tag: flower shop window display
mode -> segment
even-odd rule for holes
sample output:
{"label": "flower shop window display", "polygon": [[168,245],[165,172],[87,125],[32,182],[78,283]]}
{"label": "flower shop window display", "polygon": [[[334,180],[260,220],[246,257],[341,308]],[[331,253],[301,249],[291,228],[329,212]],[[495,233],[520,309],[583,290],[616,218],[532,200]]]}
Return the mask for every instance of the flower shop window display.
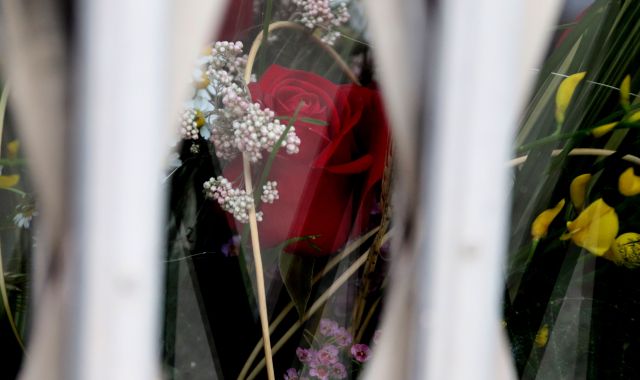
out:
{"label": "flower shop window display", "polygon": [[[363,30],[349,22],[355,4],[303,0],[290,2],[265,2],[263,15],[275,18],[243,41],[216,41],[201,59],[194,84],[194,96],[181,115],[179,126],[182,142],[170,176],[171,185],[165,340],[165,363],[172,378],[187,378],[174,361],[180,332],[175,327],[180,272],[171,266],[186,261],[197,295],[217,373],[225,378],[354,379],[374,352],[377,319],[382,307],[390,232],[389,203],[391,143],[381,97],[374,80],[367,44],[360,40]],[[241,32],[228,32],[226,25],[222,33],[237,36]],[[348,31],[351,39],[339,38]]]}

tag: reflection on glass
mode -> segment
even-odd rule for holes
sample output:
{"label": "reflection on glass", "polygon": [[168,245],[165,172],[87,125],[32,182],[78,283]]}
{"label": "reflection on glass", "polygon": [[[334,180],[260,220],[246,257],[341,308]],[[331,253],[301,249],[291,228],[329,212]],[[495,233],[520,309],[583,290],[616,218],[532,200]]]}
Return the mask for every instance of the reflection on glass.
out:
{"label": "reflection on glass", "polygon": [[563,25],[542,67],[533,96],[525,111],[516,141],[517,158],[511,162],[514,168],[513,197],[509,260],[506,275],[504,326],[512,344],[515,362],[521,378],[636,378],[640,372],[638,334],[640,330],[640,284],[637,269],[640,265],[640,220],[639,205],[640,141],[638,133],[640,110],[636,94],[640,85],[638,53],[640,49],[640,3],[601,0],[594,2],[573,21]]}
{"label": "reflection on glass", "polygon": [[366,30],[358,3],[309,0],[279,1],[232,1],[219,38],[205,49],[194,72],[193,96],[186,104],[179,123],[181,142],[177,143],[166,182],[170,192],[164,349],[167,376],[174,379],[248,378],[299,378],[340,379],[355,378],[375,351],[376,324],[383,303],[389,236],[390,137],[366,37]]}

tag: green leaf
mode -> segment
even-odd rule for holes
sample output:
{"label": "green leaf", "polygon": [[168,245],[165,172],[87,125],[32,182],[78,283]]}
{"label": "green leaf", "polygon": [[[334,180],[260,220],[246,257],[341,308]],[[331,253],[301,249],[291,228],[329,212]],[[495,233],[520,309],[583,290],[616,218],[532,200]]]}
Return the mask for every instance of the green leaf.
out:
{"label": "green leaf", "polygon": [[[320,126],[328,126],[328,122],[318,119],[307,117],[300,117],[299,120],[303,122]],[[289,121],[293,119],[293,117],[287,116],[276,116],[277,119]]]}
{"label": "green leaf", "polygon": [[297,310],[300,317],[304,315],[311,295],[313,274],[315,263],[315,258],[298,256],[280,251],[279,267],[283,282]]}

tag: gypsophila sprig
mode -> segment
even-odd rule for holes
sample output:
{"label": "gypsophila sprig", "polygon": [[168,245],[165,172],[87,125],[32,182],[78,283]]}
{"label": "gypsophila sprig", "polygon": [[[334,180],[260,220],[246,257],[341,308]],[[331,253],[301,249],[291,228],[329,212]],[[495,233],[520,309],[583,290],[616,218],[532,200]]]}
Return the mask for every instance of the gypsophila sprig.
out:
{"label": "gypsophila sprig", "polygon": [[181,115],[181,123],[180,132],[183,139],[188,140],[197,140],[200,134],[199,129],[205,124],[205,120],[203,115],[201,111],[192,109],[185,109]]}
{"label": "gypsophila sprig", "polygon": [[335,28],[341,26],[350,20],[350,14],[348,8],[345,2],[337,2],[329,0],[292,0],[297,8],[297,12],[292,16],[293,20],[302,24],[306,27],[312,30],[316,29],[320,29],[326,32],[320,39],[329,45],[333,45],[340,34]]}
{"label": "gypsophila sprig", "polygon": [[[243,76],[247,61],[247,56],[243,54],[243,44],[239,42],[220,41],[214,43],[205,59],[204,79],[208,83],[206,87],[196,88],[196,97],[206,102],[205,112],[195,109],[188,109],[182,114],[181,132],[184,139],[210,138],[217,158],[226,161],[231,161],[245,153],[253,164],[265,157],[281,148],[288,154],[298,154],[301,142],[296,133],[295,127],[282,124],[273,111],[253,102]],[[250,209],[256,206],[254,199],[258,199],[258,193],[264,203],[272,203],[279,198],[276,181],[265,182],[263,188],[254,190],[257,194],[249,194],[243,189],[235,188],[228,179],[220,176],[204,183],[204,190],[207,197],[216,200],[224,210],[232,214],[236,220],[242,223],[248,222]],[[262,221],[262,212],[256,212],[257,221]]]}
{"label": "gypsophila sprig", "polygon": [[[265,151],[271,152],[274,148],[280,137],[287,129],[286,125],[281,124],[279,120],[275,119],[275,114],[267,108],[261,109],[259,104],[256,103],[249,106],[247,112],[241,119],[234,121],[233,125],[235,145],[239,150],[248,154],[252,162],[256,162],[263,158],[262,152]],[[286,148],[287,154],[296,154],[299,150],[300,140],[295,133],[295,128],[291,127],[287,133],[286,138],[281,142],[281,147]]]}
{"label": "gypsophila sprig", "polygon": [[277,182],[275,181],[268,181],[263,185],[261,199],[264,203],[267,203],[272,204],[275,200],[279,199],[279,193],[277,189]]}
{"label": "gypsophila sprig", "polygon": [[[203,184],[206,197],[216,200],[222,208],[224,210],[230,213],[241,223],[247,223],[249,220],[249,210],[254,207],[254,201],[252,196],[247,194],[245,190],[234,188],[232,184],[225,177],[219,176],[216,178],[211,178]],[[262,222],[262,212],[256,212],[256,219]]]}

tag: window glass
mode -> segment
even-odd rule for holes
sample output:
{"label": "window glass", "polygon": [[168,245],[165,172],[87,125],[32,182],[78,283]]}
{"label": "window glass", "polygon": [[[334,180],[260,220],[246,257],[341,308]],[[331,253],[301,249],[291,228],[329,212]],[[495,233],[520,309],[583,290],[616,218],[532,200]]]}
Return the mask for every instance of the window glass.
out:
{"label": "window glass", "polygon": [[[170,379],[267,378],[271,361],[276,378],[354,379],[375,351],[378,317],[383,306],[389,253],[389,204],[391,141],[360,3],[355,1],[252,1],[231,1],[222,27],[194,65],[193,96],[185,102],[178,124],[179,133],[165,181],[169,195],[167,237],[164,355],[165,371]],[[262,344],[267,328],[270,344]]]}
{"label": "window glass", "polygon": [[639,66],[640,4],[632,1],[599,1],[590,2],[568,2],[566,20],[560,21],[556,36],[542,65],[533,95],[523,115],[515,145],[517,156],[510,164],[513,168],[513,198],[508,262],[507,266],[503,325],[511,341],[513,356],[521,378],[636,378],[640,372],[637,337],[640,326],[640,309],[638,305],[640,254],[640,197],[640,148],[638,131],[640,112],[637,94],[640,87]]}

